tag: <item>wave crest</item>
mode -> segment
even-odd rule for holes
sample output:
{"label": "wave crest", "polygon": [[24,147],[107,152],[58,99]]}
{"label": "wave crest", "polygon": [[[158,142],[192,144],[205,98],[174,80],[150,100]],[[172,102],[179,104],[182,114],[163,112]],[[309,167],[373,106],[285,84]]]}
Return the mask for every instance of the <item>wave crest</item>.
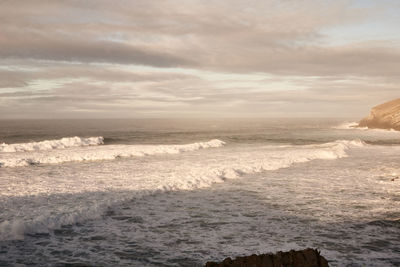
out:
{"label": "wave crest", "polygon": [[83,138],[75,136],[76,137],[66,137],[61,139],[55,140],[48,140],[37,142],[24,143],[8,144],[0,144],[0,152],[21,152],[34,151],[47,150],[60,149],[72,147],[93,146],[100,145],[104,144],[104,138],[100,136],[96,137]]}
{"label": "wave crest", "polygon": [[357,122],[344,122],[340,124],[332,127],[334,129],[344,130],[355,129],[369,129],[366,127],[361,127],[357,126],[360,124]]}
{"label": "wave crest", "polygon": [[[61,180],[68,181],[68,187],[60,186],[60,180],[45,176],[41,179],[47,179],[45,183],[29,184],[25,189],[21,187],[19,181],[11,195],[20,197],[14,199],[8,198],[10,209],[8,219],[0,223],[0,240],[21,239],[28,233],[46,233],[63,225],[76,223],[102,216],[108,207],[126,200],[158,192],[185,190],[192,190],[209,187],[216,183],[221,183],[229,179],[237,179],[245,175],[287,168],[295,164],[308,162],[314,160],[333,160],[349,156],[347,152],[352,149],[367,146],[362,140],[340,140],[328,143],[301,146],[235,147],[231,149],[214,151],[210,156],[199,155],[194,162],[192,157],[183,157],[178,161],[153,161],[149,160],[144,163],[130,164],[123,167],[123,171],[117,171],[112,175],[101,175],[97,172],[84,172],[77,176],[74,172],[68,176],[67,172]],[[78,148],[82,157],[85,150],[91,158],[97,153],[101,159],[108,154],[111,158],[117,155],[128,155],[132,153],[139,155],[162,153],[177,153],[199,149],[223,146],[225,142],[218,140],[182,145],[140,146],[106,146],[87,148]],[[60,150],[51,152],[64,152]],[[4,195],[11,194],[7,191]],[[102,168],[101,164],[97,165]],[[37,205],[41,206],[40,210]]]}
{"label": "wave crest", "polygon": [[[0,155],[0,167],[13,167],[34,165],[43,164],[53,164],[76,161],[112,160],[123,157],[136,157],[159,154],[174,154],[201,149],[220,147],[226,143],[220,140],[214,139],[207,142],[200,142],[183,145],[110,145],[92,148],[82,147],[66,150],[58,150],[56,149],[44,152],[40,151],[16,153],[8,154],[5,156]],[[86,146],[91,145],[87,141]],[[103,142],[102,136],[99,141]]]}

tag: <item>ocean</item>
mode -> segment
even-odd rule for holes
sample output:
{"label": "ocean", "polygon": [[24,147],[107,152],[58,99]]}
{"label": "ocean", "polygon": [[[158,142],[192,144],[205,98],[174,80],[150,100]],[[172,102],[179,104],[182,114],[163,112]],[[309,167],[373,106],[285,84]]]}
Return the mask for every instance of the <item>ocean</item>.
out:
{"label": "ocean", "polygon": [[400,266],[400,132],[350,127],[355,124],[338,119],[290,119],[138,120],[30,120],[0,121],[0,266],[202,266],[208,261],[220,261],[224,258],[310,247],[319,249],[331,266]]}

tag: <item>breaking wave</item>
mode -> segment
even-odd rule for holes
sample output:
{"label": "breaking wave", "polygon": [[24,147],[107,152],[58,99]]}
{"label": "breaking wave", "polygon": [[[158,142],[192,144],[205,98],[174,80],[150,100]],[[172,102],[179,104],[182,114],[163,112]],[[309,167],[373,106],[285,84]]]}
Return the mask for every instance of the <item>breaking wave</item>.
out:
{"label": "breaking wave", "polygon": [[37,142],[24,143],[8,144],[0,144],[0,152],[17,152],[38,151],[45,150],[62,149],[72,147],[92,146],[101,145],[104,143],[104,138],[100,136],[96,137],[83,138],[75,136],[76,137],[66,137],[61,139],[55,140],[48,140]]}
{"label": "breaking wave", "polygon": [[[367,145],[360,140],[338,140],[338,141],[321,144],[298,146],[243,147],[238,150],[234,148],[227,150],[218,150],[208,156],[202,155],[194,161],[192,157],[183,157],[178,161],[148,161],[141,163],[124,165],[123,172],[116,168],[113,175],[99,175],[99,173],[83,173],[79,175],[65,173],[62,179],[68,181],[68,187],[58,185],[60,181],[51,177],[40,177],[47,182],[34,185],[30,184],[28,189],[19,188],[12,195],[20,195],[14,202],[10,198],[8,206],[14,210],[20,210],[21,217],[11,210],[7,220],[0,222],[0,240],[21,239],[27,234],[44,233],[68,224],[72,224],[100,217],[111,206],[122,201],[149,194],[160,192],[187,190],[192,190],[209,187],[216,183],[221,183],[229,179],[238,179],[244,175],[287,168],[297,163],[303,163],[319,159],[332,160],[348,156],[347,150]],[[119,155],[127,156],[132,155],[142,156],[147,154],[166,153],[177,153],[212,147],[220,147],[226,143],[217,139],[210,141],[185,145],[133,146],[106,146],[91,148],[80,148],[79,152],[75,151],[77,157],[93,159],[97,154],[99,159],[104,159],[106,154],[112,159]],[[103,163],[97,167],[107,169],[108,164]],[[70,155],[62,160],[70,160],[75,157]],[[24,191],[28,190],[29,194],[25,195]],[[58,156],[65,155],[58,152]]]}
{"label": "breaking wave", "polygon": [[369,128],[365,127],[361,127],[357,126],[360,124],[357,122],[344,122],[340,124],[332,127],[334,129],[344,130],[353,129],[367,130]]}
{"label": "breaking wave", "polygon": [[302,163],[318,159],[330,160],[347,157],[347,150],[357,147],[363,147],[367,144],[361,140],[337,140],[337,141],[321,144],[297,146],[290,145],[288,146],[278,146],[282,149],[277,149],[269,152],[261,153],[254,153],[245,159],[241,158],[235,164],[233,160],[230,165],[237,165],[235,166],[229,167],[222,169],[220,177],[227,178],[236,178],[244,174],[258,173],[264,171],[276,170],[289,167],[296,163]]}
{"label": "breaking wave", "polygon": [[[32,152],[13,153],[0,155],[0,167],[14,167],[44,164],[53,164],[76,161],[112,160],[123,157],[136,157],[159,154],[175,154],[188,151],[192,151],[200,149],[220,147],[226,143],[222,141],[215,139],[207,142],[203,142],[181,145],[110,145],[98,147],[81,147],[65,150],[61,150],[55,149],[51,150],[50,145],[47,151],[39,151],[45,149],[37,149]],[[73,144],[77,144],[88,146],[92,144],[99,144],[103,142],[103,137],[83,139],[77,137],[77,142],[75,143],[72,140],[69,147],[75,146]],[[33,148],[36,146],[25,146]],[[83,140],[83,142],[78,142],[78,140]],[[46,147],[43,143],[42,147]]]}
{"label": "breaking wave", "polygon": [[365,131],[367,130],[371,132],[379,132],[383,133],[394,132],[399,132],[393,129],[379,129],[364,127],[359,127],[357,122],[345,122],[338,125],[332,127],[333,129],[344,130],[361,130]]}

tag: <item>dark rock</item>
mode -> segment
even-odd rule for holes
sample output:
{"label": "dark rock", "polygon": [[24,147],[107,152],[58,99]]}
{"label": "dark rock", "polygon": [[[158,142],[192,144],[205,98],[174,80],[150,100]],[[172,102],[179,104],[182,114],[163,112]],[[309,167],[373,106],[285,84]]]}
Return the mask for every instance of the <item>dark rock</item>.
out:
{"label": "dark rock", "polygon": [[327,260],[322,256],[321,256],[319,250],[309,248],[304,250],[298,251],[292,250],[288,252],[281,252],[257,255],[254,254],[250,256],[238,257],[233,260],[231,258],[227,258],[221,262],[207,262],[205,266],[208,267],[290,267],[329,267]]}
{"label": "dark rock", "polygon": [[389,129],[400,130],[400,98],[395,100],[384,103],[373,108],[372,109],[369,116],[363,119],[359,123],[359,127],[377,128],[384,129]]}

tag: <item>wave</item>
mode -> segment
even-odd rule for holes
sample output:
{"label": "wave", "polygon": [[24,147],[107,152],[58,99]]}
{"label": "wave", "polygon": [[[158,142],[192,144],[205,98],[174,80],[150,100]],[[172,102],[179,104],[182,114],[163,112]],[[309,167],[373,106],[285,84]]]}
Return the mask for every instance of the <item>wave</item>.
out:
{"label": "wave", "polygon": [[[123,157],[136,157],[159,154],[174,154],[201,149],[221,147],[226,143],[222,141],[215,139],[205,142],[200,142],[182,145],[110,145],[92,148],[83,147],[73,148],[75,149],[61,150],[39,151],[20,153],[13,153],[5,155],[0,155],[0,167],[16,167],[43,164],[53,164],[77,161],[111,160]],[[98,141],[103,141],[102,136]],[[88,142],[85,144],[89,145]]]}
{"label": "wave", "polygon": [[346,130],[353,129],[366,130],[369,128],[367,127],[358,127],[359,123],[357,122],[344,122],[340,124],[332,127],[333,129]]}
{"label": "wave", "polygon": [[[352,148],[358,148],[366,146],[367,144],[361,140],[339,140],[332,142],[321,144],[295,146],[291,145],[287,146],[279,146],[280,149],[274,150],[270,152],[267,152],[260,156],[254,155],[254,158],[250,157],[246,160],[240,159],[240,162],[237,162],[237,167],[229,167],[222,169],[220,177],[225,178],[236,178],[244,174],[248,174],[280,169],[289,167],[296,163],[302,163],[318,159],[329,160],[343,158],[348,156],[347,151]],[[260,160],[257,158],[259,157],[263,158]]]}
{"label": "wave", "polygon": [[332,127],[332,129],[347,130],[358,130],[374,132],[380,133],[379,132],[383,133],[394,132],[400,132],[393,129],[382,129],[376,128],[360,127],[358,126],[358,122],[345,122],[338,125]]}
{"label": "wave", "polygon": [[100,145],[104,144],[104,138],[100,136],[96,137],[83,138],[75,136],[76,137],[66,137],[61,139],[55,140],[48,140],[37,142],[24,143],[8,144],[0,144],[0,152],[17,152],[38,151],[45,150],[62,149],[72,147],[93,146]]}
{"label": "wave", "polygon": [[[0,240],[21,239],[27,234],[45,233],[63,226],[101,217],[109,207],[130,199],[156,193],[207,188],[217,183],[221,183],[229,179],[237,179],[245,175],[287,168],[294,164],[308,162],[314,160],[334,160],[348,156],[347,151],[353,148],[361,148],[367,145],[360,140],[338,140],[338,141],[321,144],[298,146],[277,146],[261,147],[255,146],[237,147],[233,146],[229,149],[223,150],[216,150],[212,153],[194,157],[181,157],[178,161],[160,160],[141,162],[135,164],[113,165],[107,163],[99,164],[97,168],[109,170],[112,165],[113,172],[111,176],[108,170],[102,176],[101,172],[81,171],[80,175],[64,173],[62,178],[56,179],[50,176],[41,176],[43,183],[29,184],[27,188],[21,188],[20,182],[13,180],[9,183],[18,183],[18,192],[5,192],[5,196],[14,196],[5,198],[4,207],[9,206],[9,215],[3,214],[7,219],[0,223]],[[207,142],[184,145],[140,146],[111,146],[115,153],[132,153],[151,153],[176,153],[203,148],[223,146],[225,142],[218,140],[212,140]],[[105,153],[108,146],[94,148],[95,151]],[[68,181],[68,187],[60,186],[64,181]]]}

